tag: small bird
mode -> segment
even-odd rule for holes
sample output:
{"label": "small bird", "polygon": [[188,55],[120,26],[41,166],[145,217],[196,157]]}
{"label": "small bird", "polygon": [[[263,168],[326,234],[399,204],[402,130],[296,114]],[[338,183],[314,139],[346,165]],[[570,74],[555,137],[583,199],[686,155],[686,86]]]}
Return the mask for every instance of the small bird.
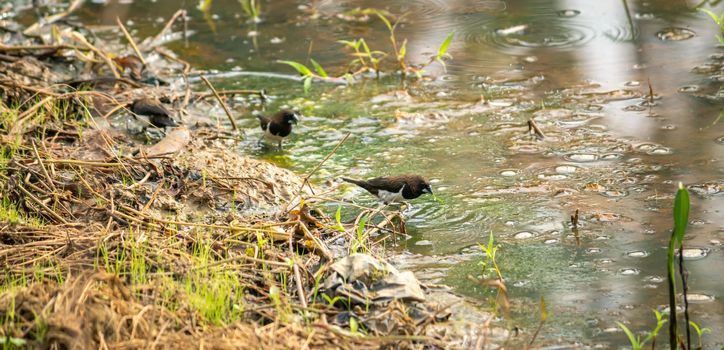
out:
{"label": "small bird", "polygon": [[386,204],[395,203],[400,203],[406,200],[414,199],[426,193],[433,194],[430,183],[422,177],[417,175],[397,175],[399,176],[378,177],[366,181],[362,180],[358,180],[342,177],[342,180],[359,186],[376,196]]}
{"label": "small bird", "polygon": [[131,106],[131,111],[136,115],[140,115],[148,117],[148,120],[150,124],[158,128],[164,129],[167,127],[175,127],[180,125],[169,115],[173,114],[159,101],[154,99],[143,98],[134,101]]}
{"label": "small bird", "polygon": [[[278,146],[281,151],[282,147],[282,141],[292,133],[292,124],[297,124],[299,121],[299,117],[298,113],[290,110],[281,110],[270,117],[266,117],[257,112],[255,115],[260,122],[260,127],[264,132],[263,136],[272,140],[278,141]],[[258,140],[261,144],[262,139]]]}

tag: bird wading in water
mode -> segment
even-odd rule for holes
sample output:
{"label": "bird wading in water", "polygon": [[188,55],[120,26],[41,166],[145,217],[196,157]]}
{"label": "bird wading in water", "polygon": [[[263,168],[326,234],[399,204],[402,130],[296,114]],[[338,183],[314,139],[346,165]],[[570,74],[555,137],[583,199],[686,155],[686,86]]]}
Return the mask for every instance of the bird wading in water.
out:
{"label": "bird wading in water", "polygon": [[269,117],[267,117],[259,113],[255,113],[256,118],[260,121],[260,127],[264,133],[258,142],[261,143],[264,137],[277,142],[280,150],[284,149],[281,142],[291,134],[293,128],[292,124],[297,124],[299,121],[299,113],[289,110],[282,110]]}
{"label": "bird wading in water", "polygon": [[417,198],[423,194],[433,194],[430,183],[422,177],[417,175],[398,175],[396,176],[379,177],[368,180],[357,180],[343,177],[342,180],[356,185],[366,190],[377,197],[386,204],[397,203],[402,203],[408,200]]}

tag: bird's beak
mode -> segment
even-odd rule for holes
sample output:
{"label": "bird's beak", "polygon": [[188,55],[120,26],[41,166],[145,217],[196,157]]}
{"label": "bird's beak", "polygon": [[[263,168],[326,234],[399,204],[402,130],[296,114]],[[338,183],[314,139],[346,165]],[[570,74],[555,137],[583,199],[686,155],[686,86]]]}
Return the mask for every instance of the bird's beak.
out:
{"label": "bird's beak", "polygon": [[427,193],[432,195],[433,193],[432,189],[430,188],[432,187],[427,187],[422,190],[423,193]]}
{"label": "bird's beak", "polygon": [[296,124],[298,123],[300,119],[300,115],[298,113],[294,113],[293,116],[292,120],[289,122]]}

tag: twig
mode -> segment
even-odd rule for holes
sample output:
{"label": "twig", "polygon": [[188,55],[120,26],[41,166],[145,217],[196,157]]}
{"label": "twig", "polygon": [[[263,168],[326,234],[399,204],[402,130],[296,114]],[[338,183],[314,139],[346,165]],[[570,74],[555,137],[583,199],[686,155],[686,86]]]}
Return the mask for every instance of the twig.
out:
{"label": "twig", "polygon": [[546,137],[543,133],[532,118],[530,119],[529,119],[527,123],[528,125],[528,131],[530,134],[532,130],[534,134],[538,140],[542,140]]}
{"label": "twig", "polygon": [[146,65],[146,61],[145,61],[144,57],[136,45],[133,39],[123,24],[120,20],[119,17],[116,17],[116,21],[120,28],[124,34],[127,40],[141,61],[144,66]]}
{"label": "twig", "polygon": [[301,277],[298,264],[296,260],[296,255],[294,251],[293,236],[293,231],[289,235],[288,245],[289,249],[289,253],[292,258],[293,256],[293,263],[292,267],[298,295],[301,305],[306,308],[307,304]]}
{"label": "twig", "polygon": [[571,215],[571,222],[573,229],[577,229],[578,228],[579,218],[579,209],[576,209],[575,214],[573,215]]}
{"label": "twig", "polygon": [[87,41],[84,37],[77,33],[71,33],[71,37],[78,41],[101,58],[109,68],[116,79],[121,77],[117,71],[115,65],[106,54],[96,47]]}
{"label": "twig", "polygon": [[[242,94],[246,94],[257,95],[264,100],[266,97],[266,92],[264,89],[260,90],[240,89],[236,89],[234,90],[221,90],[216,92],[220,95],[224,95],[231,94],[229,95]],[[200,99],[204,99],[215,95],[212,93],[203,93],[196,98]]]}
{"label": "twig", "polygon": [[48,184],[53,191],[53,192],[57,192],[57,190],[52,179],[47,171],[39,154],[38,150],[34,141],[31,141],[32,145],[36,158],[38,161],[41,169],[48,182]]}
{"label": "twig", "polygon": [[319,250],[322,255],[329,261],[334,261],[334,256],[320,239],[311,233],[304,223],[299,222],[298,226],[302,229],[302,231],[307,238],[312,241]]}
{"label": "twig", "polygon": [[226,105],[223,101],[218,93],[213,86],[204,75],[200,76],[200,77],[204,82],[210,89],[224,110],[228,118],[232,125],[232,129],[236,131],[237,127],[233,117],[230,111]]}
{"label": "twig", "polygon": [[100,161],[87,161],[68,159],[47,159],[46,162],[56,164],[64,164],[84,166],[99,167],[111,167],[122,166],[122,163],[108,163]]}
{"label": "twig", "polygon": [[23,34],[28,35],[38,30],[41,26],[50,24],[59,20],[67,16],[78,8],[83,2],[83,0],[74,0],[71,4],[66,11],[61,12],[47,17],[35,23],[23,31]]}
{"label": "twig", "polygon": [[141,211],[142,213],[149,209],[155,200],[158,194],[163,187],[165,183],[165,179],[162,179],[160,183],[158,183],[157,188],[154,192],[149,200],[146,204],[142,209]]}
{"label": "twig", "polygon": [[186,11],[184,10],[178,10],[169,20],[160,32],[149,42],[143,41],[145,42],[141,44],[143,45],[148,45],[149,47],[153,47],[160,39],[171,27],[177,18],[182,15],[185,17],[186,15]]}
{"label": "twig", "polygon": [[309,180],[312,175],[329,159],[350,136],[352,132],[348,132],[338,143],[328,155],[321,161],[307,174],[306,174],[302,184],[298,191],[297,195],[301,194],[302,190],[303,190],[304,186],[309,184]]}
{"label": "twig", "polygon": [[48,207],[38,198],[30,192],[25,189],[22,185],[18,184],[18,188],[37,204],[47,211],[47,213],[58,221],[64,224],[68,224],[68,223],[65,219]]}
{"label": "twig", "polygon": [[64,44],[54,45],[50,44],[40,45],[28,45],[24,46],[16,45],[4,45],[0,44],[0,52],[14,51],[31,50],[49,50],[72,49],[78,50],[83,49],[79,46]]}

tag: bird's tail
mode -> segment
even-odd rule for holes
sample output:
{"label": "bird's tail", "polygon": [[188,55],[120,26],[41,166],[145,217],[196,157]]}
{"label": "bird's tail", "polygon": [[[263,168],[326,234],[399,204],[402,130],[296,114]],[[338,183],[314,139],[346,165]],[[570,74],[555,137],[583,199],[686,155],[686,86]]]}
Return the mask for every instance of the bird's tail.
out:
{"label": "bird's tail", "polygon": [[351,179],[352,178],[341,177],[341,180],[350,183],[363,187],[366,185],[366,182],[361,180]]}

